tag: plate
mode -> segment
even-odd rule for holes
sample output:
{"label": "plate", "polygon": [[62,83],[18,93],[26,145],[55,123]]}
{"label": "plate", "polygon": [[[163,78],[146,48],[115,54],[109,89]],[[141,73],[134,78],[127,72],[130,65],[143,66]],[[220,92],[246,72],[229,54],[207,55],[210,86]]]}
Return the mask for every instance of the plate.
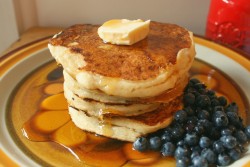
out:
{"label": "plate", "polygon": [[[48,161],[47,156],[30,148],[35,142],[30,141],[25,138],[22,132],[22,127],[25,121],[29,120],[31,116],[24,111],[29,111],[32,106],[36,106],[39,102],[36,103],[31,100],[26,103],[25,98],[29,99],[29,93],[23,93],[19,98],[21,102],[12,102],[17,99],[16,95],[23,83],[36,74],[40,76],[36,78],[36,83],[47,84],[43,79],[50,71],[45,72],[47,69],[52,71],[56,66],[47,48],[48,38],[44,38],[26,45],[7,54],[0,58],[0,93],[1,97],[0,106],[0,166],[52,166],[56,163]],[[244,109],[243,115],[247,123],[250,123],[249,113],[250,93],[250,61],[245,55],[200,37],[195,37],[196,50],[197,54],[193,71],[193,75],[204,80],[207,84],[213,88],[218,89],[221,94],[225,95],[232,100],[238,100],[242,109]],[[250,165],[249,159],[250,157],[249,152],[247,155],[235,162],[232,166]],[[32,85],[33,81],[24,89],[31,90],[36,89],[37,85]],[[21,109],[20,112],[13,114],[12,110],[14,107]],[[39,142],[39,147],[42,148],[41,146],[47,147],[47,144],[42,144],[45,142]],[[67,158],[63,163],[64,159],[59,158],[63,165],[67,164]],[[48,144],[53,148],[58,149],[58,146],[54,146],[54,144]],[[59,148],[61,152],[67,152],[63,148]],[[50,83],[60,82],[62,81],[54,80]],[[53,151],[51,151],[49,156],[53,157]]]}

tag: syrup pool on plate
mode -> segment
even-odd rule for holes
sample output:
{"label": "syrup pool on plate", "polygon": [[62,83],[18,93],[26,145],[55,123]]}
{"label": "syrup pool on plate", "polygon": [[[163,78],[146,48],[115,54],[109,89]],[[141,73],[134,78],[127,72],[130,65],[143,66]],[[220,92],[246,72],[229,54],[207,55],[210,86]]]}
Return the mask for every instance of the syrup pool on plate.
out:
{"label": "syrup pool on plate", "polygon": [[[80,166],[84,165],[97,166],[143,166],[147,165],[158,166],[175,166],[175,162],[174,158],[161,157],[160,153],[147,151],[143,153],[133,150],[131,142],[124,142],[96,135],[92,133],[86,132],[77,128],[71,120],[67,109],[68,105],[63,94],[63,82],[62,69],[57,66],[55,62],[50,62],[33,72],[20,83],[13,94],[10,103],[11,112],[7,116],[10,121],[8,125],[9,130],[19,146],[29,156],[43,166]],[[208,88],[216,91],[218,96],[222,95],[226,97],[229,102],[235,101],[239,107],[241,117],[246,119],[246,114],[249,107],[245,100],[244,95],[234,82],[228,77],[216,69],[201,61],[195,60],[190,73],[192,77],[199,79],[206,84]],[[109,128],[104,124],[100,123],[99,127],[108,133],[112,133]]]}

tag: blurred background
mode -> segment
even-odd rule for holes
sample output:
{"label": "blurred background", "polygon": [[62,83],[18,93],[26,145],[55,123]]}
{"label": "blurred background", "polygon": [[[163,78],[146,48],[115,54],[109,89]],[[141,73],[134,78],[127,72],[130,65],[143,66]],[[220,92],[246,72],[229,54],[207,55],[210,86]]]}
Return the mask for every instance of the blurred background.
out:
{"label": "blurred background", "polygon": [[35,27],[55,27],[64,28],[74,24],[82,23],[101,24],[107,20],[116,18],[120,19],[124,18],[131,19],[142,19],[147,20],[147,19],[164,22],[174,23],[184,27],[195,33],[195,34],[204,35],[205,33],[206,20],[209,8],[210,0],[154,0],[104,0],[29,0],[0,0],[0,20],[1,24],[0,31],[0,52],[2,52],[14,42],[18,40],[21,35]]}

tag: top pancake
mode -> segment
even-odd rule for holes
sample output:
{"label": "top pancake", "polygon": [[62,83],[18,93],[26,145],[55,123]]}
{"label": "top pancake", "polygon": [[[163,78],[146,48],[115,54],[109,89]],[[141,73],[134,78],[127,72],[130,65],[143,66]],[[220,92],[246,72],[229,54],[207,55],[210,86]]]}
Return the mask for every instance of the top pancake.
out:
{"label": "top pancake", "polygon": [[98,74],[102,76],[122,79],[134,81],[151,79],[157,77],[161,72],[166,70],[176,63],[178,52],[182,49],[191,47],[192,43],[189,32],[185,29],[177,25],[157,22],[150,22],[150,30],[148,36],[144,40],[140,41],[133,45],[128,46],[120,45],[116,45],[104,43],[97,33],[98,25],[90,25],[86,24],[82,25],[76,25],[72,26],[58,34],[49,41],[50,44],[54,46],[60,46],[67,47],[72,53],[81,54],[86,65],[77,70],[86,71]]}

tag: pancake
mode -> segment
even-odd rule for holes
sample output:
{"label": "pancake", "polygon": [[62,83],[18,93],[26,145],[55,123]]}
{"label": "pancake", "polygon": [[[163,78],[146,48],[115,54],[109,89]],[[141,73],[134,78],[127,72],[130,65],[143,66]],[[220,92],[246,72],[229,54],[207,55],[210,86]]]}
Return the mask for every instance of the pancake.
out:
{"label": "pancake", "polygon": [[151,22],[148,36],[144,39],[132,45],[115,45],[104,43],[97,33],[98,25],[93,25],[85,24],[72,26],[57,34],[49,41],[48,47],[52,55],[58,63],[62,65],[64,78],[64,94],[69,106],[69,113],[76,126],[84,130],[108,137],[131,142],[135,141],[137,137],[144,136],[167,126],[171,123],[173,113],[182,108],[182,95],[188,81],[188,72],[194,60],[195,52],[193,37],[193,33],[177,25],[165,23]]}
{"label": "pancake", "polygon": [[116,139],[126,141],[131,141],[131,142],[135,141],[137,137],[144,136],[149,133],[154,132],[167,126],[171,123],[172,119],[173,112],[181,109],[181,96],[172,101],[168,104],[160,107],[157,110],[136,116],[128,117],[115,116],[111,117],[105,117],[101,120],[97,117],[88,115],[86,111],[79,110],[69,106],[69,113],[71,116],[72,120],[76,125],[78,127],[87,131],[96,133],[97,134]]}
{"label": "pancake", "polygon": [[75,25],[54,36],[49,42],[48,46],[52,55],[56,60],[70,75],[74,76],[79,84],[83,87],[87,89],[93,90],[97,89],[109,95],[129,98],[134,97],[141,97],[146,98],[158,95],[169,89],[173,88],[178,79],[189,70],[194,58],[195,52],[192,33],[176,25],[164,23],[152,22],[150,26],[150,30],[147,38],[130,46],[115,45],[103,43],[103,42],[96,33],[99,26],[93,25]]}
{"label": "pancake", "polygon": [[114,113],[119,115],[126,116],[137,115],[152,111],[158,108],[160,104],[161,103],[132,103],[128,104],[110,103],[105,103],[91,99],[89,99],[83,98],[78,96],[80,95],[75,94],[71,91],[70,91],[68,87],[64,85],[64,93],[65,97],[70,105],[81,110],[87,110],[89,114],[97,116],[105,114]]}
{"label": "pancake", "polygon": [[83,98],[90,99],[91,99],[105,103],[117,103],[121,104],[142,103],[150,103],[155,102],[162,103],[166,103],[170,101],[176,97],[176,96],[180,96],[183,92],[188,82],[188,74],[184,74],[176,83],[176,84],[173,89],[168,90],[157,96],[149,98],[127,98],[115,96],[111,96],[97,90],[89,90],[83,87],[69,74],[64,70],[63,69],[63,74],[65,79],[64,84],[64,86],[68,87],[73,93]]}
{"label": "pancake", "polygon": [[81,97],[90,99],[94,99],[94,100],[106,103],[115,103],[126,104],[130,103],[134,101],[139,98],[127,98],[115,96],[111,96],[104,93],[98,90],[90,90],[83,87],[77,82],[75,78],[69,74],[64,70],[63,69],[64,82],[64,86],[67,86],[73,93],[77,94]]}
{"label": "pancake", "polygon": [[[179,80],[174,88],[160,96],[148,99],[128,99],[120,102],[120,101],[114,99],[119,97],[109,96],[104,94],[99,94],[98,92],[92,93],[88,92],[88,90],[77,88],[77,82],[75,83],[73,79],[64,71],[65,82],[64,83],[64,93],[67,100],[70,106],[72,106],[81,110],[85,110],[89,114],[97,117],[102,115],[113,114],[124,116],[128,116],[139,115],[148,112],[150,112],[158,108],[161,103],[167,103],[173,100],[178,96],[181,96],[183,92],[188,80],[187,76],[183,77],[182,80]],[[67,84],[69,80],[74,83]]]}

